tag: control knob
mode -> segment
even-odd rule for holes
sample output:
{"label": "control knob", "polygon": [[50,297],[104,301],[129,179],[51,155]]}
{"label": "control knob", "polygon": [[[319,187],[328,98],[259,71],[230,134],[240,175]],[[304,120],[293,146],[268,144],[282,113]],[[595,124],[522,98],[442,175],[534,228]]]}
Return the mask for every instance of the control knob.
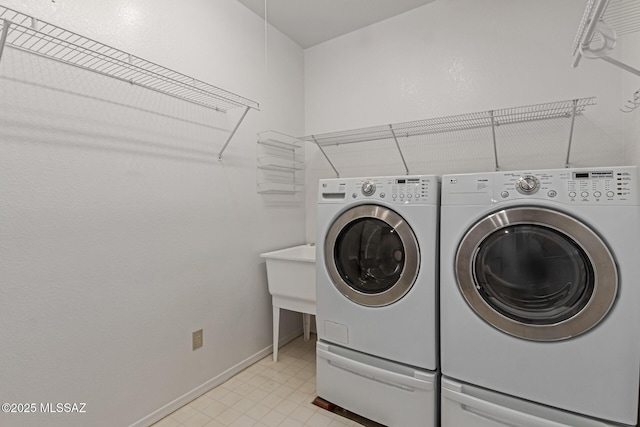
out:
{"label": "control knob", "polygon": [[539,182],[534,176],[528,175],[527,176],[523,176],[519,178],[516,188],[520,193],[525,194],[532,194],[539,190]]}
{"label": "control knob", "polygon": [[362,185],[361,192],[362,190],[363,195],[368,196],[370,196],[374,194],[376,190],[376,186],[374,182],[367,180]]}

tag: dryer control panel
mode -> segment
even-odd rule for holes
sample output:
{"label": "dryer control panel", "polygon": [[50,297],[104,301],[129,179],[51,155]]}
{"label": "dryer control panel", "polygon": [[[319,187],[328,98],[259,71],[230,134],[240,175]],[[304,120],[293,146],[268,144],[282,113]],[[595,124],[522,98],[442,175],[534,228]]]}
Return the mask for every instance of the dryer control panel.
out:
{"label": "dryer control panel", "polygon": [[318,203],[347,203],[362,200],[378,200],[394,204],[439,204],[439,181],[436,175],[413,175],[411,176],[400,176],[378,177],[331,179],[320,179]]}
{"label": "dryer control panel", "polygon": [[619,167],[518,171],[455,175],[444,175],[442,187],[442,204],[478,204],[494,203],[512,200],[543,199],[574,205],[638,205],[638,178],[637,167]]}

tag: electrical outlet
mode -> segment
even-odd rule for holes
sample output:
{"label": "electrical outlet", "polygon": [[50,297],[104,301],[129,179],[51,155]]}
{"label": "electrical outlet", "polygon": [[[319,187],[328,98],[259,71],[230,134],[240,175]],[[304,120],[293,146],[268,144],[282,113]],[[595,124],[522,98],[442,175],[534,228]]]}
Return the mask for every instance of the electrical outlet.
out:
{"label": "electrical outlet", "polygon": [[202,347],[203,345],[203,328],[192,333],[192,350],[197,350],[197,349]]}

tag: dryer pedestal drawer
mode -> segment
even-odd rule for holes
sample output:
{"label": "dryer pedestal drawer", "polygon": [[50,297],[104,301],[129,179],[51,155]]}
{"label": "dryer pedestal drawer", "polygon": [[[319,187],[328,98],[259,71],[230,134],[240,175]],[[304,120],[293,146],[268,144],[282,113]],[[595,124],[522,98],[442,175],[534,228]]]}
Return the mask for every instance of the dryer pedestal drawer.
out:
{"label": "dryer pedestal drawer", "polygon": [[317,390],[318,396],[334,404],[359,415],[385,425],[397,427],[436,427],[437,373],[420,370],[400,364],[361,353],[342,347],[318,341],[317,346]]}
{"label": "dryer pedestal drawer", "polygon": [[514,426],[525,427],[623,427],[619,424],[612,424],[552,408],[473,386],[458,382],[442,376],[441,387],[441,427],[510,427]]}

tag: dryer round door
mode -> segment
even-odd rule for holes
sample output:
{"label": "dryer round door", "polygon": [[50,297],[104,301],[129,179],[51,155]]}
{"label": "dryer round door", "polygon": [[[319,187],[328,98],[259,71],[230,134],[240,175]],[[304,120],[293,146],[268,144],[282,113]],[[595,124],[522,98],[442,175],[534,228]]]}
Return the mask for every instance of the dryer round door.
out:
{"label": "dryer round door", "polygon": [[377,307],[391,304],[399,300],[411,289],[418,275],[420,254],[416,237],[412,229],[402,217],[392,210],[379,205],[360,205],[347,210],[337,218],[328,231],[324,247],[326,268],[331,279],[338,291],[351,300],[363,306]]}
{"label": "dryer round door", "polygon": [[461,240],[455,259],[455,270],[459,288],[470,307],[483,319],[498,329],[515,336],[531,340],[548,341],[567,339],[585,332],[600,322],[612,307],[618,288],[618,274],[614,258],[607,246],[594,231],[581,222],[563,213],[541,207],[518,207],[495,212],[476,223]]}

